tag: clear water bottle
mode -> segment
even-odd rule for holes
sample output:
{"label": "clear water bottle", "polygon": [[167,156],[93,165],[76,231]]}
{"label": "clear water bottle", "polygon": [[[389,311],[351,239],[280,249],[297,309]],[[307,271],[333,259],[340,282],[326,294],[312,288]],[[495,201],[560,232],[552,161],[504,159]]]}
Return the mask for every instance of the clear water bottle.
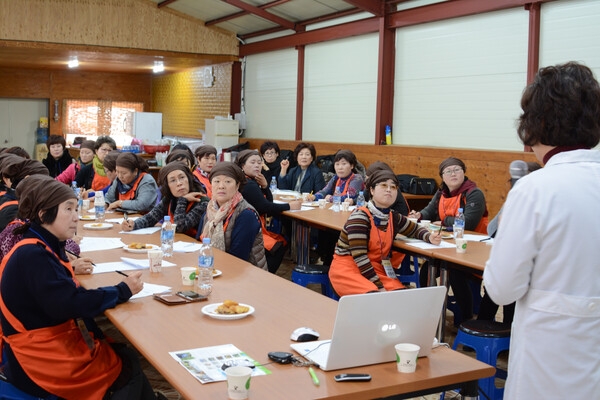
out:
{"label": "clear water bottle", "polygon": [[333,206],[332,208],[334,212],[339,212],[341,208],[341,200],[342,196],[341,195],[341,188],[338,186],[336,186],[335,191],[333,197]]}
{"label": "clear water bottle", "polygon": [[274,175],[271,179],[270,186],[270,190],[273,194],[277,189],[277,181],[275,176]]}
{"label": "clear water bottle", "polygon": [[364,192],[362,191],[360,191],[358,196],[356,200],[356,203],[357,207],[365,206],[365,201]]}
{"label": "clear water bottle", "polygon": [[453,234],[455,238],[462,238],[464,234],[465,225],[465,221],[464,217],[463,208],[459,208],[454,220],[453,229]]}
{"label": "clear water bottle", "polygon": [[95,192],[94,203],[96,222],[100,222],[100,223],[104,222],[105,216],[105,204],[104,193],[100,190]]}
{"label": "clear water bottle", "polygon": [[214,257],[210,238],[203,238],[199,254],[198,261],[197,288],[198,293],[204,296],[208,296],[212,291],[213,283],[213,279]]}
{"label": "clear water bottle", "polygon": [[170,216],[166,215],[164,218],[163,223],[161,227],[161,248],[163,252],[163,257],[171,257],[173,254],[173,249],[174,231]]}
{"label": "clear water bottle", "polygon": [[78,214],[80,217],[84,214],[83,207],[83,200],[81,194],[81,189],[77,187],[77,185],[76,181],[72,181],[72,188],[76,197],[78,202],[78,206],[77,211],[78,209]]}

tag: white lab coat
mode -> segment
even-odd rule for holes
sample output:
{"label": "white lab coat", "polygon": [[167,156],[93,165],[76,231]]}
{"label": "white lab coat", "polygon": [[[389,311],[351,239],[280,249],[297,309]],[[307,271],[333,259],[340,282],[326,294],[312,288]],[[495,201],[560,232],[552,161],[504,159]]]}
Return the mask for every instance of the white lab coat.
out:
{"label": "white lab coat", "polygon": [[484,274],[484,284],[491,298],[497,303],[503,305],[516,301],[516,308],[512,329],[505,399],[600,399],[600,152],[595,150],[575,150],[554,155],[544,168],[521,178],[510,192],[504,206],[502,218]]}

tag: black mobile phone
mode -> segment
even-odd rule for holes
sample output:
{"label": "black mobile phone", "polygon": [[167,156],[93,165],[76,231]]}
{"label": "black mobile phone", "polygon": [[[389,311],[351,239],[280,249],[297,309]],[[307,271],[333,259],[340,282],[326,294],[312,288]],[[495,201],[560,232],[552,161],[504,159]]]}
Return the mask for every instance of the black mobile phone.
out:
{"label": "black mobile phone", "polygon": [[288,352],[269,352],[268,355],[269,359],[281,364],[287,364],[291,363],[293,356],[293,354]]}
{"label": "black mobile phone", "polygon": [[342,374],[336,375],[334,376],[334,380],[338,382],[353,381],[370,381],[371,379],[371,375],[369,374],[357,373],[353,373],[349,374]]}
{"label": "black mobile phone", "polygon": [[194,291],[189,290],[187,291],[180,291],[176,293],[179,296],[189,301],[198,301],[207,300],[207,296],[203,296],[198,293]]}

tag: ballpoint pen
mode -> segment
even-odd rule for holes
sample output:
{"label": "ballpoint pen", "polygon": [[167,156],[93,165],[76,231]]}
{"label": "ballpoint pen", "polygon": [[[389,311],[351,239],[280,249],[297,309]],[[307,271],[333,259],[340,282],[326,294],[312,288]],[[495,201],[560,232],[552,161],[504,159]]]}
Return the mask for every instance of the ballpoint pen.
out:
{"label": "ballpoint pen", "polygon": [[[68,250],[65,250],[66,253],[70,254],[75,257],[79,259],[80,258],[82,257]],[[97,267],[95,266],[97,265],[92,262],[90,262],[91,265],[95,267]]]}
{"label": "ballpoint pen", "polygon": [[127,212],[124,212],[124,221],[127,222],[128,220],[128,216]]}
{"label": "ballpoint pen", "polygon": [[320,384],[320,382],[313,368],[311,367],[309,367],[308,370],[309,373],[315,386],[319,386]]}
{"label": "ballpoint pen", "polygon": [[117,270],[115,272],[126,277],[127,277],[129,276],[125,273],[121,271]]}

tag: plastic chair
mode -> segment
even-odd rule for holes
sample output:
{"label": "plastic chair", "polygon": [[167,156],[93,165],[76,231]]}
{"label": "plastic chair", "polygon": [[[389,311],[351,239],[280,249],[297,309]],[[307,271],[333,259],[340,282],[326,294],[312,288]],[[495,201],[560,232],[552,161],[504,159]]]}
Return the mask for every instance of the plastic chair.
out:
{"label": "plastic chair", "polygon": [[321,265],[297,265],[292,272],[292,276],[291,278],[292,282],[305,287],[309,284],[321,284],[321,293],[335,300],[339,300],[339,296],[335,292],[332,287],[329,278],[327,269]]}
{"label": "plastic chair", "polygon": [[[396,274],[397,278],[404,284],[414,283],[417,288],[421,287],[420,286],[419,277],[419,266],[418,257],[413,257],[406,255],[400,265],[400,267]],[[413,262],[413,267],[411,270],[411,257]]]}
{"label": "plastic chair", "polygon": [[[472,320],[462,323],[460,326],[452,347],[455,351],[459,345],[471,348],[475,350],[477,360],[488,364],[496,368],[497,359],[500,352],[504,351],[509,349],[510,341],[510,325],[494,321],[484,320]],[[497,388],[495,385],[495,377],[506,380],[507,372],[497,368],[495,376],[479,380],[479,387],[490,400],[500,400],[503,398],[504,388]]]}

